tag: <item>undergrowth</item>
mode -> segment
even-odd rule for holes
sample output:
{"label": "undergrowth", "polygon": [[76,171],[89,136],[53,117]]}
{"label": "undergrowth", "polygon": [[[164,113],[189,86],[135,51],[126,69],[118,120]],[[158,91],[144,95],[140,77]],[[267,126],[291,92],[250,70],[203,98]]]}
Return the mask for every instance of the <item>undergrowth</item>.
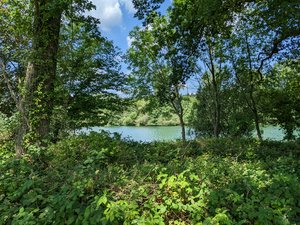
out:
{"label": "undergrowth", "polygon": [[104,132],[76,136],[59,142],[46,149],[32,149],[30,153],[22,158],[16,158],[12,151],[12,145],[2,143],[0,150],[0,224],[150,224],[300,224],[300,185],[299,181],[300,169],[300,142],[275,142],[267,141],[260,143],[254,140],[246,139],[233,140],[229,139],[207,139],[191,142],[185,145],[179,142],[149,143],[138,143],[128,140],[123,140],[117,135],[112,136]]}

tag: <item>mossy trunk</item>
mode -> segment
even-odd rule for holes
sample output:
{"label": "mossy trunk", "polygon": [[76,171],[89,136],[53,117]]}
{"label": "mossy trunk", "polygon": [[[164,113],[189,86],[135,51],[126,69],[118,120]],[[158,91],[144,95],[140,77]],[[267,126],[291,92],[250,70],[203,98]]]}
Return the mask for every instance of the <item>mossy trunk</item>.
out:
{"label": "mossy trunk", "polygon": [[54,107],[54,86],[56,78],[57,56],[59,45],[59,37],[63,7],[60,1],[52,0],[34,0],[33,43],[32,59],[33,71],[31,78],[29,87],[27,91],[27,97],[31,100],[27,101],[27,107],[29,111],[30,119],[32,125],[32,129],[35,139],[34,141],[41,143],[48,139],[50,131],[50,125],[53,107]]}

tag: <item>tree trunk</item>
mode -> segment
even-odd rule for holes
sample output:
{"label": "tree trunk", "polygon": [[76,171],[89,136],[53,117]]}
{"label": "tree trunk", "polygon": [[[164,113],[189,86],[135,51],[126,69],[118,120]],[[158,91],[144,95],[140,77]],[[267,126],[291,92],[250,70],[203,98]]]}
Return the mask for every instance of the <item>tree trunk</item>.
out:
{"label": "tree trunk", "polygon": [[25,150],[23,144],[24,137],[27,131],[26,122],[26,120],[25,122],[22,115],[21,117],[18,128],[16,136],[15,151],[17,156],[22,156],[25,152]]}
{"label": "tree trunk", "polygon": [[260,128],[259,119],[256,113],[255,114],[255,124],[257,135],[260,141],[262,141],[263,140]]}
{"label": "tree trunk", "polygon": [[174,92],[174,94],[175,98],[170,101],[173,108],[179,119],[179,122],[181,127],[181,131],[182,141],[185,142],[186,142],[186,136],[185,125],[183,117],[184,113],[183,112],[182,100],[181,96],[179,92],[179,89],[176,85]]}
{"label": "tree trunk", "polygon": [[32,84],[32,77],[34,73],[33,63],[28,63],[24,82],[23,86],[24,90],[22,91],[21,92],[19,102],[15,103],[17,104],[20,115],[19,125],[16,138],[16,145],[15,149],[17,155],[21,155],[25,153],[24,145],[23,144],[24,138],[27,132],[31,130],[31,126],[29,120],[29,106],[31,103],[30,101],[32,97],[29,93],[30,93],[30,88]]}
{"label": "tree trunk", "polygon": [[[14,101],[19,112],[19,122],[16,137],[16,143],[15,147],[16,155],[19,156],[24,155],[25,151],[23,144],[24,137],[28,129],[30,129],[30,125],[28,119],[28,115],[25,107],[26,97],[26,93],[25,95],[23,91],[21,91],[19,98],[18,98],[11,85],[9,79],[6,75],[6,71],[5,63],[1,61],[2,75],[3,77],[9,90],[11,96]],[[32,72],[32,65],[29,63],[27,68],[25,78],[24,84],[25,93],[27,89],[28,90],[30,83]]]}
{"label": "tree trunk", "polygon": [[[24,80],[19,98],[9,89],[18,109],[20,116],[19,125],[16,137],[16,145],[15,149],[17,155],[21,155],[25,153],[23,143],[25,135],[28,131],[33,132],[32,137],[35,137],[30,141],[43,143],[42,140],[48,137],[50,130],[50,121],[54,104],[54,95],[53,93],[56,76],[57,56],[59,44],[59,35],[61,23],[61,18],[66,2],[54,0],[34,0],[34,13],[32,35],[32,52]],[[4,64],[0,66],[3,67],[3,74],[6,79]],[[10,82],[6,81],[9,88]]]}
{"label": "tree trunk", "polygon": [[255,126],[257,134],[258,137],[260,141],[263,141],[261,132],[260,127],[259,117],[257,108],[256,103],[253,96],[253,90],[251,89],[250,93],[250,97],[252,105],[252,111],[254,116]]}
{"label": "tree trunk", "polygon": [[220,99],[218,84],[216,77],[216,73],[213,58],[212,46],[208,45],[209,49],[209,56],[211,68],[210,66],[209,68],[212,75],[212,80],[214,95],[214,110],[213,121],[214,137],[218,138],[220,133],[220,114],[221,112]]}
{"label": "tree trunk", "polygon": [[54,102],[54,83],[56,79],[57,56],[59,44],[59,35],[61,23],[61,18],[63,9],[59,1],[53,0],[35,0],[34,3],[35,6],[34,11],[33,47],[33,67],[32,82],[28,92],[31,102],[28,106],[31,117],[30,119],[33,126],[33,131],[37,140],[41,143],[48,138],[50,131],[50,124]]}
{"label": "tree trunk", "polygon": [[185,124],[183,119],[183,115],[181,114],[177,115],[179,116],[180,125],[181,127],[181,131],[182,141],[185,142],[186,142],[186,135]]}
{"label": "tree trunk", "polygon": [[220,109],[221,109],[220,105],[218,89],[217,83],[215,79],[215,75],[213,75],[213,79],[214,93],[214,125],[213,123],[214,129],[214,137],[218,138],[220,133]]}

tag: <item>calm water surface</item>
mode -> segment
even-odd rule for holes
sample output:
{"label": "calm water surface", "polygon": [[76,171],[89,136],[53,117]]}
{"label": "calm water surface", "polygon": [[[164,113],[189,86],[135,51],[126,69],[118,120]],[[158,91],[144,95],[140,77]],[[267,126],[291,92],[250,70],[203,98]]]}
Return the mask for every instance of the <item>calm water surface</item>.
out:
{"label": "calm water surface", "polygon": [[[137,141],[149,142],[154,141],[164,141],[180,139],[181,137],[181,130],[180,126],[149,126],[145,127],[123,126],[113,126],[109,127],[95,127],[88,129],[83,130],[86,131],[98,131],[103,130],[108,131],[113,133],[116,132],[120,134],[124,138],[128,138]],[[263,132],[263,139],[279,140],[283,140],[284,135],[283,131],[277,127],[273,126],[267,126],[262,128]],[[188,136],[189,140],[194,137]],[[188,127],[187,132],[188,134]]]}

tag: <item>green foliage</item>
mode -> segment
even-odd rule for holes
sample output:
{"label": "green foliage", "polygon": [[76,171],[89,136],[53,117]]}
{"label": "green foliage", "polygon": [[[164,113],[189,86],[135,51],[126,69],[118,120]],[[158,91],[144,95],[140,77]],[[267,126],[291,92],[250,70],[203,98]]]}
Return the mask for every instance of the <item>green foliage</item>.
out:
{"label": "green foliage", "polygon": [[8,89],[3,79],[1,79],[0,82],[0,111],[1,113],[5,113],[7,115],[12,115],[12,114],[14,111],[14,103],[15,102],[11,101],[11,97]]}
{"label": "green foliage", "polygon": [[[220,136],[235,137],[250,136],[254,127],[253,125],[251,112],[247,105],[244,102],[243,94],[241,92],[238,85],[229,81],[233,77],[227,77],[221,74],[218,81],[219,90],[218,91],[219,113],[220,117],[219,132]],[[214,91],[209,80],[210,79],[207,75],[202,77],[202,84],[199,88],[196,97],[196,101],[194,102],[189,121],[190,126],[194,129],[197,136],[204,137],[210,137],[214,136],[214,129],[215,121],[213,116],[216,109],[215,100],[211,97],[214,95]]]}
{"label": "green foliage", "polygon": [[77,136],[61,141],[50,147],[45,155],[28,155],[22,158],[15,158],[8,145],[0,147],[0,224],[7,224],[197,224],[299,224],[299,206],[298,201],[300,197],[299,174],[300,142],[266,142],[258,143],[254,140],[244,139],[233,140],[229,139],[205,139],[190,143],[188,147],[179,142],[159,143],[139,143],[123,140],[117,135],[110,135],[104,132]]}
{"label": "green foliage", "polygon": [[115,92],[122,91],[126,82],[124,74],[120,72],[121,56],[119,49],[114,46],[112,42],[103,37],[97,27],[98,23],[93,26],[88,22],[79,18],[75,22],[71,19],[63,24],[63,28],[61,32],[61,46],[59,54],[58,68],[59,74],[58,82],[56,90],[56,96],[57,106],[67,110],[59,111],[65,115],[65,119],[58,118],[56,124],[62,126],[62,121],[66,121],[66,126],[72,129],[93,126],[97,126],[105,124],[112,116],[116,111],[121,111],[126,104]]}
{"label": "green foliage", "polygon": [[[112,125],[139,126],[154,126],[161,125],[166,126],[179,125],[178,117],[171,106],[165,105],[160,105],[157,101],[151,100],[142,99],[140,100],[133,101],[123,113],[117,117],[114,118],[107,124]],[[194,96],[183,96],[182,102],[184,110],[184,120],[188,124],[188,119],[191,115],[192,111],[192,105],[195,100]]]}
{"label": "green foliage", "polygon": [[132,2],[137,10],[136,14],[134,15],[140,19],[145,19],[145,23],[149,23],[151,20],[154,13],[153,12],[159,8],[160,3],[164,2],[164,0],[133,0]]}
{"label": "green foliage", "polygon": [[106,123],[113,112],[122,110],[124,101],[119,98],[116,91],[121,91],[126,80],[120,70],[120,53],[113,43],[102,36],[98,26],[100,21],[84,13],[96,7],[89,0],[71,1],[64,0],[58,1],[19,1],[6,0],[0,2],[0,78],[0,111],[10,116],[16,111],[20,114],[18,134],[18,141],[19,149],[23,148],[25,137],[32,143],[44,145],[50,141],[56,141],[63,136],[66,131],[85,126],[102,125]]}
{"label": "green foliage", "polygon": [[0,143],[5,142],[3,141],[7,141],[11,139],[13,139],[12,138],[14,131],[16,125],[15,116],[8,117],[8,116],[0,112]]}
{"label": "green foliage", "polygon": [[273,124],[278,125],[284,129],[285,133],[285,139],[291,140],[295,138],[294,131],[300,127],[300,108],[299,103],[300,99],[299,95],[300,87],[300,67],[299,60],[293,60],[280,64],[276,65],[269,75],[268,79],[266,79],[260,91],[262,98],[262,104],[261,106],[262,110],[268,118],[268,121]]}
{"label": "green foliage", "polygon": [[18,0],[14,1],[10,0],[4,0],[0,2],[0,31],[1,29],[0,38],[0,112],[10,116],[16,111],[15,99],[12,98],[12,91],[16,96],[19,88],[20,82],[24,77],[27,64],[28,54],[28,37],[30,36],[31,12],[30,5],[28,0]]}

